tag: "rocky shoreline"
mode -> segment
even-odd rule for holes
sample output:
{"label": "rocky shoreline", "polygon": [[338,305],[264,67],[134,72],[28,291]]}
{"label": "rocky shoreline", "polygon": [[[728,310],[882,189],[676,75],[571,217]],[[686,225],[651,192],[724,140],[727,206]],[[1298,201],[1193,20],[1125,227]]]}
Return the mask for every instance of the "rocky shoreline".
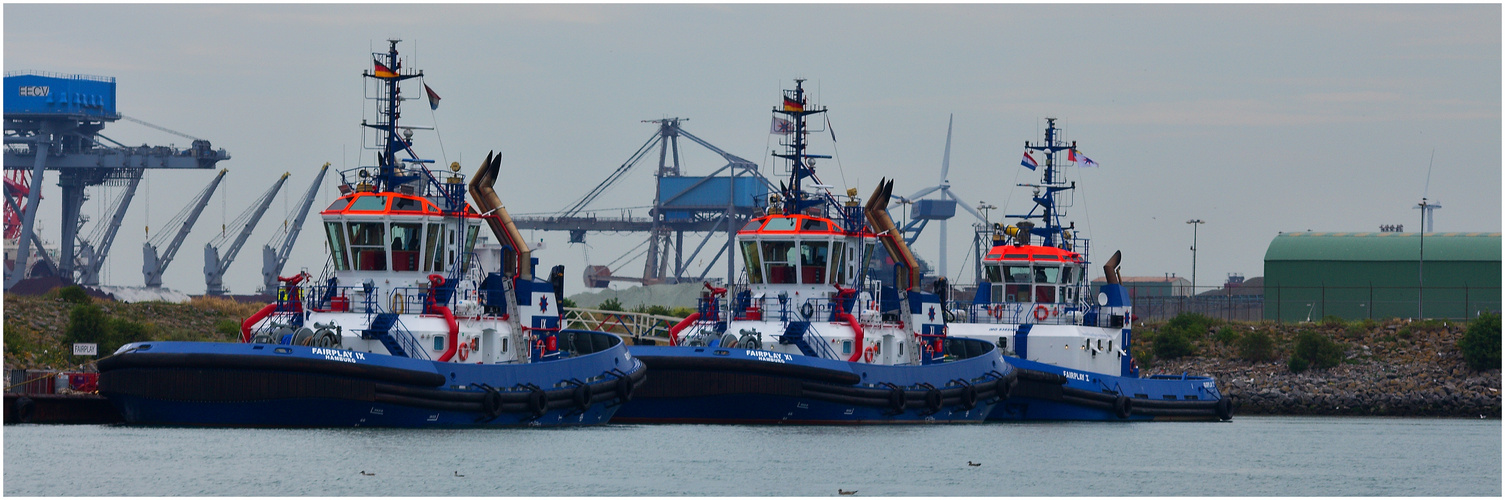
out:
{"label": "rocky shoreline", "polygon": [[1345,345],[1345,361],[1337,367],[1293,373],[1288,368],[1289,348],[1274,362],[1251,362],[1238,359],[1234,348],[1205,340],[1198,356],[1158,361],[1154,367],[1144,370],[1144,374],[1198,374],[1214,376],[1222,393],[1234,398],[1236,415],[1422,416],[1435,417],[1502,418],[1501,369],[1476,371],[1468,367],[1456,345],[1466,325],[1458,322],[1427,330],[1396,321],[1359,332],[1339,326],[1301,325],[1237,326],[1247,331],[1263,329],[1279,338],[1291,339],[1298,330],[1315,330]]}

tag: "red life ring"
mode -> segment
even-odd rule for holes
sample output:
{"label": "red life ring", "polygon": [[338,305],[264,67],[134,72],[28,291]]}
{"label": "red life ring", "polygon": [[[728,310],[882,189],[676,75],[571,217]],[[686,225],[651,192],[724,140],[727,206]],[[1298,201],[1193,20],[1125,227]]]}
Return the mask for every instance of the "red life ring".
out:
{"label": "red life ring", "polygon": [[1038,321],[1042,321],[1046,320],[1049,316],[1049,310],[1043,305],[1038,305],[1035,309],[1033,314],[1034,318]]}
{"label": "red life ring", "polygon": [[1060,306],[1053,306],[1050,313],[1051,317],[1055,317],[1059,316],[1061,310]]}
{"label": "red life ring", "polygon": [[471,350],[469,342],[459,343],[459,348],[458,353],[460,361],[465,361],[468,357]]}
{"label": "red life ring", "polygon": [[874,359],[875,349],[872,347],[868,347],[865,351],[864,358],[865,362],[871,363]]}
{"label": "red life ring", "polygon": [[992,316],[996,319],[1001,319],[1004,309],[1002,305],[993,305],[989,307],[989,311]]}

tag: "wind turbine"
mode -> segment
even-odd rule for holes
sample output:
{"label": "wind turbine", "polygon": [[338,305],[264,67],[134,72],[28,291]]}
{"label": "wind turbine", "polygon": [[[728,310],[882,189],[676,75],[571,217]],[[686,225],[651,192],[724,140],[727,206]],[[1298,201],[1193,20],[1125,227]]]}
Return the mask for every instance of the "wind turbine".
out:
{"label": "wind turbine", "polygon": [[[947,276],[947,220],[954,216],[958,206],[975,216],[980,221],[987,222],[983,216],[951,191],[948,176],[954,114],[948,117],[948,130],[939,181],[937,185],[922,189],[906,198],[899,198],[904,202],[916,205],[911,214],[913,219],[902,229],[906,234],[913,231],[913,235],[906,238],[907,243],[913,243],[930,220],[940,220],[940,234],[938,268],[939,276]],[[941,195],[939,199],[918,199],[922,197],[937,192]]]}

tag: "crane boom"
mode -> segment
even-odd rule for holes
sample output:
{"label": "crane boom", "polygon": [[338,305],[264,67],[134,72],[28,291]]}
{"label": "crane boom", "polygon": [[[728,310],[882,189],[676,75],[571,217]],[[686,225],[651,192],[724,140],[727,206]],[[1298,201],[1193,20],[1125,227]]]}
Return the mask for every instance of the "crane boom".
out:
{"label": "crane boom", "polygon": [[83,267],[80,271],[79,284],[97,286],[99,282],[99,275],[109,251],[139,184],[145,172],[145,168],[138,168],[131,176],[126,188],[112,209],[109,223],[96,229],[99,239],[95,240],[95,234],[91,234],[90,241],[85,242],[83,249],[85,262]]}
{"label": "crane boom", "polygon": [[175,256],[179,248],[228,170],[222,169],[205,189],[168,224],[169,229],[175,226],[173,221],[177,221],[177,231],[165,231],[163,234],[175,234],[163,253],[159,254],[153,241],[161,242],[161,236],[143,243],[144,260],[143,271],[146,286],[159,289],[162,285],[162,275]]}
{"label": "crane boom", "polygon": [[283,228],[263,248],[263,271],[264,289],[270,292],[276,291],[278,287],[278,278],[289,256],[303,224],[325,176],[330,164],[326,162],[321,169],[305,195],[298,203],[298,211],[294,217],[284,221]]}
{"label": "crane boom", "polygon": [[[223,295],[226,291],[223,285],[223,276],[279,191],[289,177],[289,173],[284,173],[271,188],[267,191],[232,223],[228,232],[222,231],[221,235],[207,243],[204,250],[204,269],[206,284],[206,295]],[[220,255],[219,246],[224,244],[230,232],[238,235],[222,256]]]}

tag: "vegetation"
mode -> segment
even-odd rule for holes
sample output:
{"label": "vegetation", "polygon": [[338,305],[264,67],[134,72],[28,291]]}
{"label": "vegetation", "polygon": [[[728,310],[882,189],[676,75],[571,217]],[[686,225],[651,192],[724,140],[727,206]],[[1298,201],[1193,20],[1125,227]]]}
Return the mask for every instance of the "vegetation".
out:
{"label": "vegetation", "polygon": [[607,311],[624,311],[623,307],[618,299],[614,298],[611,298],[599,303],[595,309]]}
{"label": "vegetation", "polygon": [[75,285],[63,288],[57,289],[58,298],[62,299],[63,301],[75,304],[87,304],[92,303],[92,299],[87,294],[80,286]]}
{"label": "vegetation", "polygon": [[574,301],[567,297],[562,297],[559,302],[559,306],[562,308],[579,308],[578,304]]}
{"label": "vegetation", "polygon": [[1238,355],[1240,359],[1257,362],[1267,362],[1276,360],[1274,339],[1264,331],[1253,331],[1243,335],[1238,342]]}
{"label": "vegetation", "polygon": [[1214,335],[1214,340],[1221,344],[1231,344],[1236,343],[1239,339],[1239,333],[1232,326],[1225,326],[1218,329]]}
{"label": "vegetation", "polygon": [[1470,322],[1458,344],[1465,360],[1469,367],[1475,370],[1501,369],[1501,315],[1497,313],[1487,313],[1481,315]]}
{"label": "vegetation", "polygon": [[1213,318],[1195,313],[1182,313],[1172,318],[1154,336],[1152,343],[1155,356],[1161,359],[1173,359],[1196,354],[1194,340],[1203,336],[1220,321]]}
{"label": "vegetation", "polygon": [[[112,354],[119,346],[129,342],[153,340],[215,341],[238,341],[240,322],[266,304],[241,304],[226,298],[198,298],[184,304],[157,302],[125,303],[88,297],[80,287],[63,287],[38,296],[6,295],[4,299],[4,363],[6,369],[73,369],[86,362]],[[71,356],[71,344],[76,342],[97,343],[99,356]]]}
{"label": "vegetation", "polygon": [[1302,331],[1297,336],[1296,343],[1288,366],[1292,372],[1298,373],[1308,368],[1326,369],[1334,367],[1343,361],[1344,345],[1333,341],[1323,334],[1311,331]]}

